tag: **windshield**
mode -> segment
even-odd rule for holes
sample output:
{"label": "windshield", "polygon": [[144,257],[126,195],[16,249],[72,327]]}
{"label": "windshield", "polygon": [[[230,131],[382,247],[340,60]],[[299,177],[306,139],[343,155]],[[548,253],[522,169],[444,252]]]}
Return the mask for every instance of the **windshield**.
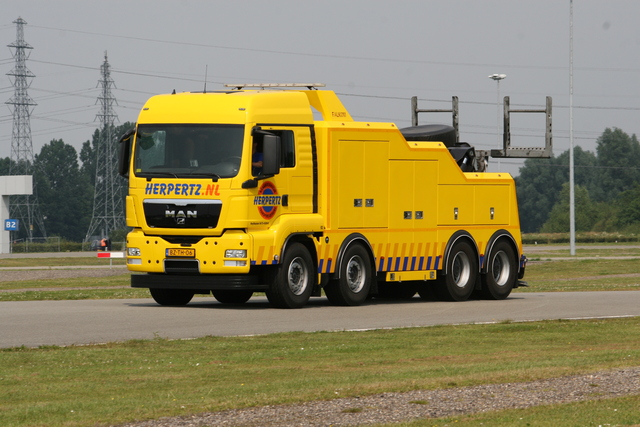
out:
{"label": "windshield", "polygon": [[135,172],[136,176],[153,177],[200,177],[227,178],[236,176],[240,167],[244,129],[242,125],[209,125],[187,124],[164,124],[160,125],[139,125],[137,133],[137,140],[135,152]]}

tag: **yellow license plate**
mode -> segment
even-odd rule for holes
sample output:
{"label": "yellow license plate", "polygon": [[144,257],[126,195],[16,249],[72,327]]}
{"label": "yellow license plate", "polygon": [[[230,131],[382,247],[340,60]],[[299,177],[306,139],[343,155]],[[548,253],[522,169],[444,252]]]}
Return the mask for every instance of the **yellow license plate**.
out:
{"label": "yellow license plate", "polygon": [[171,257],[195,257],[195,249],[191,248],[170,248],[166,250],[166,256]]}

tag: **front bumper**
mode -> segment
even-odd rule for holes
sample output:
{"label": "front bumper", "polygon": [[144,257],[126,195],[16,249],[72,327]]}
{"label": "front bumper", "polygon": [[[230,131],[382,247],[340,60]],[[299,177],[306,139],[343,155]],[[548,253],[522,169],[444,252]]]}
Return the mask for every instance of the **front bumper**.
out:
{"label": "front bumper", "polygon": [[[136,273],[161,273],[193,275],[203,274],[218,275],[244,275],[250,272],[251,237],[246,233],[234,230],[217,237],[204,236],[199,240],[189,236],[192,240],[188,243],[180,242],[180,237],[172,236],[147,236],[140,230],[135,230],[127,235],[127,266],[130,271]],[[238,251],[243,250],[247,255],[243,258],[226,258],[228,250]],[[169,250],[174,250],[178,255],[169,254]],[[190,255],[185,253],[191,251]]]}
{"label": "front bumper", "polygon": [[131,279],[131,287],[137,288],[187,289],[201,291],[222,290],[244,290],[263,291],[269,288],[268,284],[261,284],[258,275],[208,275],[204,274],[200,275],[180,274],[132,274]]}

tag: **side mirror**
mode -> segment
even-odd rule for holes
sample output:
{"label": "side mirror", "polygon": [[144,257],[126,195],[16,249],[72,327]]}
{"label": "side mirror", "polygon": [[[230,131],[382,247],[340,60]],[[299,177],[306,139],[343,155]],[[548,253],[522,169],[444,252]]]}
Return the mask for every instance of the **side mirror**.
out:
{"label": "side mirror", "polygon": [[280,172],[281,150],[281,137],[272,134],[268,134],[263,136],[263,162],[262,175],[275,175]]}
{"label": "side mirror", "polygon": [[131,154],[132,138],[135,133],[135,129],[130,129],[121,137],[119,141],[120,145],[119,149],[118,166],[118,173],[124,177],[128,177],[129,165]]}

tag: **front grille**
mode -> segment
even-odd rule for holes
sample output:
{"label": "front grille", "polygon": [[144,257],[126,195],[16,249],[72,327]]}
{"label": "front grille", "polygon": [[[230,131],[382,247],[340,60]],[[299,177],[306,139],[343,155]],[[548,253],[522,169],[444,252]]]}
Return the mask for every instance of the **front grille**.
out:
{"label": "front grille", "polygon": [[222,205],[220,200],[202,200],[194,201],[178,199],[148,199],[144,201],[144,212],[147,224],[151,227],[162,228],[179,228],[183,229],[206,228],[216,228],[219,219]]}

